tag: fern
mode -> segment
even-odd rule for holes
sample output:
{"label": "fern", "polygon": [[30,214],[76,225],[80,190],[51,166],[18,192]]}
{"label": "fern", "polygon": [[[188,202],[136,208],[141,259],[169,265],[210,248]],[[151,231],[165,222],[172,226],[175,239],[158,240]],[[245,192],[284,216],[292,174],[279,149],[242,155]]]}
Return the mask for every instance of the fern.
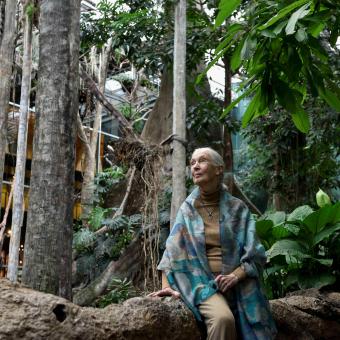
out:
{"label": "fern", "polygon": [[94,247],[96,239],[96,238],[93,232],[87,229],[83,228],[74,234],[73,241],[73,248],[77,251],[81,253],[81,252],[85,252],[92,251]]}

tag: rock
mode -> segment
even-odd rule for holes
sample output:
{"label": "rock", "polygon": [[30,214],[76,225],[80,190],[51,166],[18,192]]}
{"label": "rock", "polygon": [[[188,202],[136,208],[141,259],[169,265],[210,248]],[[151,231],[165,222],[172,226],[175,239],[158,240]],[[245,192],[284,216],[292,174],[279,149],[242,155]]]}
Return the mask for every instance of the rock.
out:
{"label": "rock", "polygon": [[270,301],[273,314],[279,332],[277,340],[290,340],[328,339],[339,339],[340,333],[340,293],[335,292],[331,293],[324,292],[322,293],[315,288],[291,293],[284,298]]}
{"label": "rock", "polygon": [[[19,285],[13,285],[8,280],[0,279],[0,286],[1,295],[0,302],[0,340],[46,340],[74,340],[78,339],[97,340],[115,339],[138,340],[150,339],[155,340],[171,339],[176,340],[200,340],[200,332],[192,314],[180,300],[164,299],[166,300],[139,297],[127,300],[122,304],[114,304],[102,309],[80,307],[62,298],[49,294],[41,293]],[[270,301],[273,313],[279,332],[276,340],[339,339],[340,329],[340,293],[336,292],[329,293],[311,289],[292,293],[284,298]]]}
{"label": "rock", "polygon": [[18,285],[14,285],[3,279],[0,282],[1,297],[0,302],[0,340],[46,340],[70,340],[83,339],[90,340],[95,339],[99,340],[114,339],[140,340],[153,339],[177,339],[196,340],[200,338],[199,332],[193,316],[180,300],[165,301],[149,298],[133,298],[120,305],[113,304],[103,309],[80,307],[60,297],[35,291]]}

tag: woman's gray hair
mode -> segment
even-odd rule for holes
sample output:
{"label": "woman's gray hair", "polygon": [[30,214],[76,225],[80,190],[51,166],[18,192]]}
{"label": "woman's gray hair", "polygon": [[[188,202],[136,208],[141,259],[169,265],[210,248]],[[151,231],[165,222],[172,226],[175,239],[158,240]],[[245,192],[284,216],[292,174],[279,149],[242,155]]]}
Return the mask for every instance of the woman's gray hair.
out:
{"label": "woman's gray hair", "polygon": [[209,156],[210,155],[212,162],[215,166],[220,166],[224,167],[224,162],[222,156],[217,152],[213,149],[209,147],[205,147],[203,148],[198,148],[194,150],[192,156],[195,152],[199,151],[203,151],[208,152]]}

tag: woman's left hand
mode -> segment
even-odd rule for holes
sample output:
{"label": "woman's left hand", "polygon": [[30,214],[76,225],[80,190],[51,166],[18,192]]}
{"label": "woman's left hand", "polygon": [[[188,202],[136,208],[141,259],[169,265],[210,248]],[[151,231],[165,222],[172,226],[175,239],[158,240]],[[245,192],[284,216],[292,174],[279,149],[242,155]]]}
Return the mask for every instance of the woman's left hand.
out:
{"label": "woman's left hand", "polygon": [[225,275],[219,274],[215,279],[216,282],[220,291],[223,293],[224,293],[229,289],[233,287],[238,283],[239,279],[235,274],[231,273],[232,274]]}

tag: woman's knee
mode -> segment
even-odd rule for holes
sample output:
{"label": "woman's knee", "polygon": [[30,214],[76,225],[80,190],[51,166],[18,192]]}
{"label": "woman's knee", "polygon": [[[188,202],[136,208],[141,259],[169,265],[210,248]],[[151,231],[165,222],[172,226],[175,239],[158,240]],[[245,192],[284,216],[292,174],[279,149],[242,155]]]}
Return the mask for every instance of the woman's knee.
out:
{"label": "woman's knee", "polygon": [[232,313],[230,312],[228,313],[216,313],[212,319],[212,323],[216,326],[217,325],[224,325],[229,328],[234,328],[235,326],[235,319]]}

